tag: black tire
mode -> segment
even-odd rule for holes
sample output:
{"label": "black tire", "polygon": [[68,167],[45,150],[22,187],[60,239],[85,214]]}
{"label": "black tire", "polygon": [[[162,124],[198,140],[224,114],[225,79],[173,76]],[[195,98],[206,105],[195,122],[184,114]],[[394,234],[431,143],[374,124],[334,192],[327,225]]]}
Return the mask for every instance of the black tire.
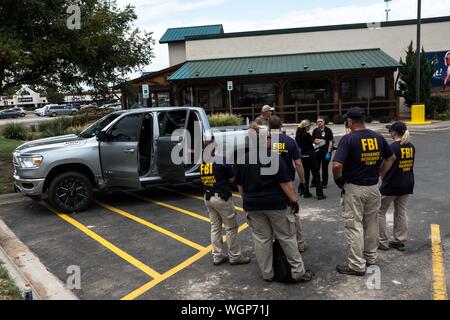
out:
{"label": "black tire", "polygon": [[93,187],[91,181],[83,174],[76,172],[68,172],[57,175],[50,183],[48,194],[49,201],[52,206],[64,213],[71,213],[85,211],[91,203],[93,196]]}
{"label": "black tire", "polygon": [[58,115],[56,113],[52,113],[51,116],[52,117],[56,117]]}

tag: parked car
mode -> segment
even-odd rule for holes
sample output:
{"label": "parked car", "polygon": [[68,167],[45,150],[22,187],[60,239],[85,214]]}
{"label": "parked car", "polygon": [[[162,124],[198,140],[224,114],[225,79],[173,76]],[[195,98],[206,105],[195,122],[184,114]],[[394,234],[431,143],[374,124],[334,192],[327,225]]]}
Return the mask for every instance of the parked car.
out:
{"label": "parked car", "polygon": [[56,106],[56,104],[49,104],[47,105],[46,105],[40,108],[35,109],[34,111],[35,115],[40,116],[38,117],[42,117],[46,116],[46,112],[48,108],[52,106]]}
{"label": "parked car", "polygon": [[26,116],[26,112],[23,108],[19,107],[16,107],[12,108],[12,109],[19,112],[21,117],[25,117]]}
{"label": "parked car", "polygon": [[46,116],[55,117],[59,115],[73,115],[79,111],[71,105],[53,105],[48,107],[45,113]]}
{"label": "parked car", "polygon": [[80,110],[92,109],[96,109],[98,108],[96,103],[92,103],[88,104],[82,105],[81,106]]}
{"label": "parked car", "polygon": [[[62,212],[69,213],[83,211],[89,206],[93,198],[93,190],[141,189],[164,183],[181,183],[198,178],[201,161],[193,150],[195,146],[212,141],[225,144],[225,158],[231,159],[246,151],[247,126],[220,128],[210,128],[209,121],[204,109],[191,107],[167,107],[161,108],[126,110],[112,113],[99,120],[78,135],[69,135],[32,141],[19,146],[13,153],[15,190],[38,200],[43,194],[47,192],[50,204]],[[172,149],[181,147],[190,161],[175,163],[172,159]],[[203,135],[194,135],[195,123],[202,123]],[[189,136],[195,138],[190,141]]]}
{"label": "parked car", "polygon": [[116,103],[111,103],[103,105],[98,109],[115,109],[113,110],[118,111],[122,110],[122,106],[120,102],[114,102]]}
{"label": "parked car", "polygon": [[78,112],[81,108],[81,104],[79,103],[69,103],[71,104],[66,104],[66,106],[71,106],[73,108],[78,110]]}
{"label": "parked car", "polygon": [[15,119],[21,117],[21,113],[13,109],[7,109],[5,110],[0,110],[0,119],[13,118]]}

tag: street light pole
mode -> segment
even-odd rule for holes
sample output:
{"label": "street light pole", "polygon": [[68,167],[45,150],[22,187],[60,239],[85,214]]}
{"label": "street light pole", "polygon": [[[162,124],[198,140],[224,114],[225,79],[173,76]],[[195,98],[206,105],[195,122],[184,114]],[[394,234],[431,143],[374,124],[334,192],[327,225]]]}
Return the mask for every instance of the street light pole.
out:
{"label": "street light pole", "polygon": [[421,99],[420,93],[421,87],[421,0],[418,0],[418,4],[417,23],[417,39],[416,60],[416,103],[419,104]]}

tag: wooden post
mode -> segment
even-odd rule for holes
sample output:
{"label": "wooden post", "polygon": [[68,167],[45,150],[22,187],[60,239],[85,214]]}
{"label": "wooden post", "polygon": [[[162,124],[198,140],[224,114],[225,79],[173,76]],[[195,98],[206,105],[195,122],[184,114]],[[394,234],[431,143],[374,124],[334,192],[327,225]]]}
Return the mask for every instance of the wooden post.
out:
{"label": "wooden post", "polygon": [[370,98],[368,98],[367,103],[367,116],[371,115],[370,114]]}
{"label": "wooden post", "polygon": [[295,105],[295,119],[296,123],[299,123],[298,114],[298,103],[296,100]]}
{"label": "wooden post", "polygon": [[251,107],[252,115],[252,121],[255,120],[255,112],[254,105],[253,103]]}
{"label": "wooden post", "polygon": [[338,106],[339,111],[339,115],[342,116],[342,101],[343,100],[339,99]]}
{"label": "wooden post", "polygon": [[284,89],[285,81],[283,80],[279,80],[278,82],[277,80],[278,92],[278,99],[279,113],[283,122],[285,119],[285,113],[284,94]]}

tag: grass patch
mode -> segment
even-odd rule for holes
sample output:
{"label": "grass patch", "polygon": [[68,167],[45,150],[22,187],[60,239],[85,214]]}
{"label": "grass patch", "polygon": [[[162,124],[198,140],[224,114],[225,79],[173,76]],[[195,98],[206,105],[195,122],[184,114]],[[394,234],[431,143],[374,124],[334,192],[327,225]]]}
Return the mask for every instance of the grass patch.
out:
{"label": "grass patch", "polygon": [[10,277],[8,273],[0,261],[0,300],[21,300],[23,299],[21,291],[20,291]]}
{"label": "grass patch", "polygon": [[6,139],[0,136],[0,194],[10,193],[14,191],[13,186],[13,181],[12,176],[13,172],[12,157],[12,151],[24,142],[17,140]]}

